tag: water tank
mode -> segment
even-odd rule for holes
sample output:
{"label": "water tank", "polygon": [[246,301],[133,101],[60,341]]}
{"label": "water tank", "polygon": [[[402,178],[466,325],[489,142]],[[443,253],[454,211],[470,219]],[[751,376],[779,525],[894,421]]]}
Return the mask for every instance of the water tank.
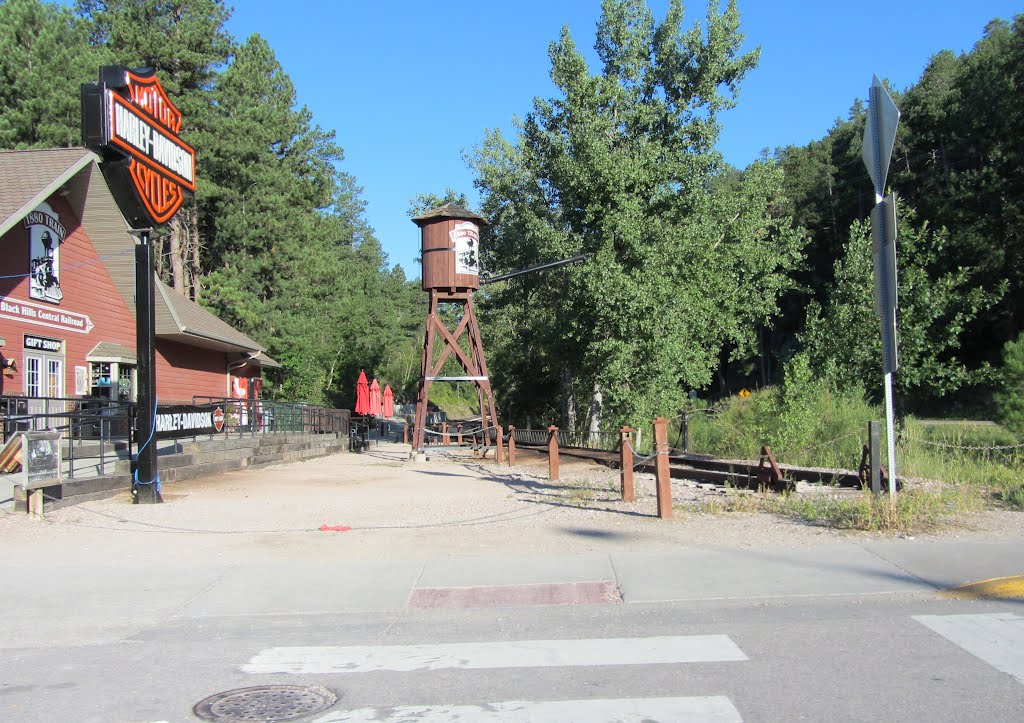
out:
{"label": "water tank", "polygon": [[479,248],[480,226],[487,223],[486,219],[457,205],[449,203],[411,219],[421,228],[421,273],[423,290],[474,290],[479,288],[479,277],[480,261]]}

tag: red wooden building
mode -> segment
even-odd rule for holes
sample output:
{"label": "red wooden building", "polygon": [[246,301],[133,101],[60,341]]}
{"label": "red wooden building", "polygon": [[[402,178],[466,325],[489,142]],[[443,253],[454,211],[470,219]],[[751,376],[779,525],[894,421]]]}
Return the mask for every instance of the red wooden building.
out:
{"label": "red wooden building", "polygon": [[[98,397],[131,401],[135,395],[135,366],[134,241],[101,173],[98,156],[87,149],[77,148],[0,152],[0,367],[0,395],[36,397]],[[261,377],[261,368],[277,366],[261,345],[157,280],[156,285],[156,366],[157,396],[161,404],[191,402],[193,396],[230,397]]]}

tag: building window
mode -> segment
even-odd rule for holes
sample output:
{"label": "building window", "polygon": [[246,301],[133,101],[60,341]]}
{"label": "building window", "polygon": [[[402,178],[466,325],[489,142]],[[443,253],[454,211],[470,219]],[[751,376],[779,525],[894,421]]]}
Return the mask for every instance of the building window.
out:
{"label": "building window", "polygon": [[134,402],[137,400],[137,389],[136,366],[124,364],[119,364],[118,373],[118,400]]}
{"label": "building window", "polygon": [[52,358],[46,358],[46,396],[54,398],[58,398],[63,396],[63,365],[61,360]]}
{"label": "building window", "polygon": [[34,356],[25,356],[25,395],[28,397],[42,397],[41,371],[42,365],[42,361],[40,357]]}

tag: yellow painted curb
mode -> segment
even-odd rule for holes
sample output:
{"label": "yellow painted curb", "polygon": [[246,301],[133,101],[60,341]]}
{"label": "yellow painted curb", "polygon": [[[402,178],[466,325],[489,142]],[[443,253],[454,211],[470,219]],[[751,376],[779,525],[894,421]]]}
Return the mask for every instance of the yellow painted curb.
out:
{"label": "yellow painted curb", "polygon": [[965,584],[953,589],[945,591],[945,595],[958,598],[981,599],[1024,598],[1024,575],[994,578]]}

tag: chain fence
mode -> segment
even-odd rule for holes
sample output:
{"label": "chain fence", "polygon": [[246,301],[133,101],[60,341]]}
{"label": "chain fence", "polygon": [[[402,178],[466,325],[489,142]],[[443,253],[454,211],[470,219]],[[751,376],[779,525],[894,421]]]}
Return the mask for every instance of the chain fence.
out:
{"label": "chain fence", "polygon": [[1010,466],[1017,466],[1024,465],[1024,443],[1004,444],[964,444],[932,440],[904,432],[896,439],[899,445],[905,452],[915,445],[935,451],[945,458],[950,459],[967,459],[989,463]]}

